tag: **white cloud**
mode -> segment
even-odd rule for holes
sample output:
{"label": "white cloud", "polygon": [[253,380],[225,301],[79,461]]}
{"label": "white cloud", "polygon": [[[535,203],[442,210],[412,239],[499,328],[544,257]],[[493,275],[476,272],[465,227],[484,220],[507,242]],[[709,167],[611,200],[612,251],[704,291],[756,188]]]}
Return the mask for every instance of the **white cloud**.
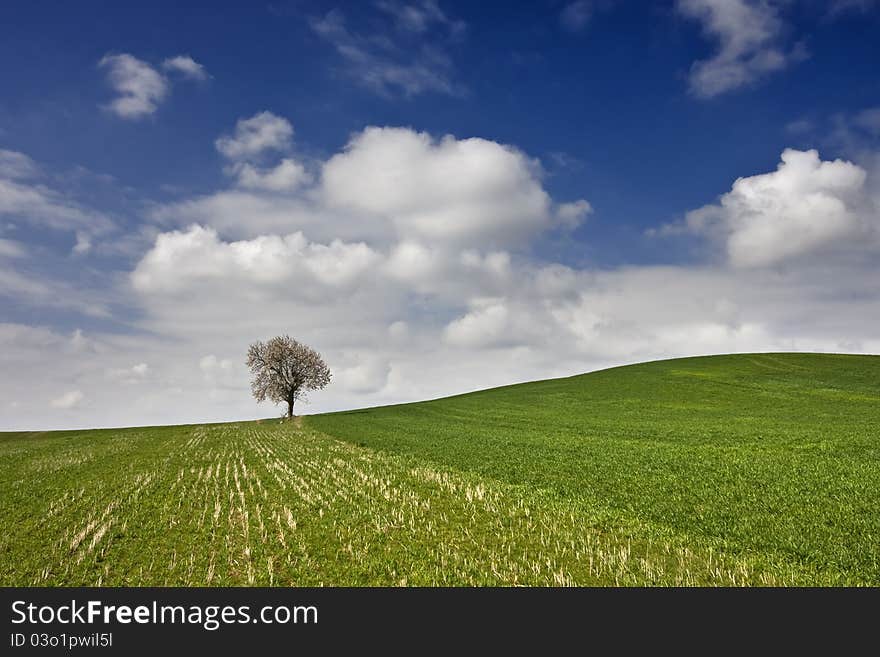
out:
{"label": "white cloud", "polygon": [[[44,184],[46,180],[58,179],[43,174],[40,167],[27,155],[18,152],[0,150],[0,217],[16,223],[24,223],[44,229],[76,233],[78,246],[74,247],[74,253],[84,253],[96,237],[108,234],[114,230],[114,222],[105,215],[83,205],[66,193]],[[15,246],[10,241],[4,250],[8,256]],[[16,251],[20,257],[24,252],[20,247]],[[7,278],[21,278],[9,274]]]}
{"label": "white cloud", "polygon": [[[351,32],[346,26],[343,14],[337,9],[332,10],[323,17],[312,19],[310,24],[313,31],[331,44],[348,65],[350,76],[359,84],[381,95],[390,96],[400,93],[408,97],[430,92],[457,95],[463,90],[452,79],[453,64],[442,39],[426,39],[424,32],[432,21],[438,20],[425,10],[431,3],[423,3],[420,8],[410,4],[409,11],[393,12],[398,26],[404,26],[413,38],[399,47],[388,35],[362,35]],[[440,23],[448,27],[448,38],[457,39],[464,33],[464,22],[445,19]],[[391,3],[381,3],[380,7],[390,7]]]}
{"label": "white cloud", "polygon": [[39,299],[44,300],[49,298],[52,294],[52,289],[43,282],[34,280],[27,276],[23,275],[14,269],[0,268],[0,296],[11,297],[16,297],[22,299]]}
{"label": "white cloud", "polygon": [[70,345],[74,352],[81,353],[95,351],[92,342],[86,337],[81,329],[75,329],[70,339]]}
{"label": "white cloud", "polygon": [[401,341],[406,340],[409,336],[409,327],[406,321],[397,320],[390,324],[388,328],[388,333],[391,338],[397,341]]}
{"label": "white cloud", "polygon": [[509,276],[511,271],[511,258],[509,253],[501,251],[494,251],[483,254],[475,250],[466,250],[462,252],[460,260],[462,265],[470,269],[482,270],[499,278],[505,278]]}
{"label": "white cloud", "polygon": [[64,393],[59,397],[52,400],[50,405],[54,408],[68,410],[75,408],[80,405],[84,398],[84,394],[79,390],[73,390]]}
{"label": "white cloud", "polygon": [[39,169],[35,162],[28,156],[22,153],[15,151],[0,149],[0,178],[19,179],[33,178],[39,174]]}
{"label": "white cloud", "polygon": [[264,110],[247,119],[241,119],[237,122],[234,134],[222,136],[215,141],[216,148],[225,157],[232,160],[246,160],[257,156],[266,151],[285,151],[290,147],[293,134],[293,129],[289,121],[270,112]]}
{"label": "white cloud", "polygon": [[71,310],[89,317],[108,318],[110,313],[105,299],[101,299],[101,294],[93,290],[82,290],[75,284],[65,279],[43,275],[35,275],[25,267],[6,268],[0,262],[0,298],[14,299],[21,304],[34,308]]}
{"label": "white cloud", "polygon": [[112,380],[128,385],[132,385],[141,383],[150,375],[151,371],[148,364],[143,362],[126,368],[112,368],[107,370],[107,377]]}
{"label": "white cloud", "polygon": [[560,225],[570,230],[577,228],[593,210],[591,204],[583,199],[575,201],[563,203],[558,206],[556,210],[557,219]]}
{"label": "white cloud", "polygon": [[364,243],[345,243],[336,239],[329,244],[310,243],[300,232],[283,236],[267,235],[248,240],[227,243],[220,240],[215,230],[192,225],[186,232],[176,231],[159,235],[153,248],[144,256],[131,276],[135,289],[149,293],[170,293],[187,289],[194,284],[203,283],[213,285],[225,280],[229,284],[282,284],[293,294],[314,294],[314,287],[343,288],[353,284],[375,264],[379,256]]}
{"label": "white cloud", "polygon": [[842,160],[822,161],[817,151],[799,151],[788,149],[783,152],[777,171],[738,179],[730,191],[722,196],[718,205],[710,205],[687,214],[687,224],[691,231],[711,235],[723,243],[731,264],[738,267],[766,266],[821,252],[827,254],[842,249],[852,252],[867,247],[876,247],[880,234],[880,210],[869,197],[865,185],[867,172],[859,166]]}
{"label": "white cloud", "polygon": [[[634,267],[609,270],[580,270],[513,259],[506,276],[492,280],[475,277],[469,267],[447,267],[419,293],[412,282],[375,275],[357,277],[356,285],[343,295],[330,287],[311,297],[298,288],[313,286],[304,275],[278,281],[249,277],[234,267],[225,275],[199,279],[183,275],[176,295],[156,288],[131,291],[144,315],[137,324],[143,333],[131,336],[58,335],[37,328],[0,326],[0,369],[21,372],[15,380],[0,379],[0,397],[17,399],[16,390],[43,391],[45,366],[51,363],[58,380],[102,403],[92,404],[84,426],[218,420],[254,417],[266,412],[251,400],[243,355],[249,342],[287,332],[320,350],[335,374],[330,387],[312,396],[310,412],[413,400],[526,380],[573,374],[609,365],[668,357],[736,351],[880,351],[875,327],[880,325],[880,294],[869,275],[849,260],[804,270],[771,273],[760,268],[734,270],[724,266]],[[22,407],[4,417],[4,428],[71,427],[70,419],[22,398]],[[149,372],[137,386],[123,386],[106,375],[106,369],[130,370],[140,362],[149,363]],[[173,258],[166,263],[167,277],[181,269],[181,261]],[[95,342],[86,352],[74,343]]]}
{"label": "white cloud", "polygon": [[174,57],[165,59],[162,66],[166,70],[173,71],[181,74],[185,77],[197,80],[206,80],[209,76],[204,66],[198,63],[190,55],[179,55]]}
{"label": "white cloud", "polygon": [[690,74],[690,90],[697,97],[710,98],[751,84],[772,73],[780,71],[805,58],[806,54],[802,46],[787,50],[781,44],[784,29],[784,25],[775,6],[763,0],[678,0],[676,5],[679,12],[686,17],[700,22],[706,35],[718,40],[719,48],[714,57],[693,63]]}
{"label": "white cloud", "polygon": [[[157,206],[152,210],[150,217],[159,224],[183,226],[193,224],[210,225],[230,237],[254,237],[271,233],[286,233],[311,226],[318,219],[308,204],[301,198],[262,193],[258,190],[251,191],[239,189],[222,191],[208,195]],[[332,239],[332,231],[320,236]],[[338,231],[339,227],[333,227],[333,231]]]}
{"label": "white cloud", "polygon": [[340,368],[334,376],[335,382],[342,386],[346,391],[359,394],[366,394],[379,392],[387,385],[391,369],[390,364],[382,358],[371,356],[367,356],[354,365]]}
{"label": "white cloud", "polygon": [[516,149],[478,138],[459,140],[449,135],[436,142],[427,134],[399,128],[368,128],[353,138],[344,151],[327,161],[323,168],[322,193],[328,206],[391,220],[402,237],[468,245],[516,243],[550,224],[550,200],[537,178],[537,165]]}
{"label": "white cloud", "polygon": [[275,167],[263,168],[236,161],[227,171],[234,176],[237,188],[154,207],[151,218],[164,225],[185,226],[196,224],[213,226],[226,238],[252,238],[269,233],[286,234],[300,230],[314,240],[329,241],[336,239],[385,244],[407,242],[433,245],[465,245],[477,248],[501,248],[524,242],[541,231],[553,227],[571,228],[590,210],[584,200],[555,207],[541,184],[540,165],[513,147],[478,138],[458,139],[449,135],[439,140],[409,129],[371,127],[353,136],[344,150],[317,166],[316,180],[296,161],[285,159]]}
{"label": "white cloud", "polygon": [[233,390],[240,389],[242,383],[246,378],[243,367],[236,367],[232,360],[227,358],[219,358],[212,353],[199,359],[199,368],[202,373],[203,379],[210,389],[209,393],[216,398],[220,389]]}
{"label": "white cloud", "polygon": [[425,33],[434,25],[446,26],[455,32],[465,29],[464,22],[451,20],[439,6],[435,0],[418,0],[412,3],[406,3],[395,0],[379,0],[376,4],[377,8],[387,13],[393,18],[398,29],[420,35]]}
{"label": "white cloud", "polygon": [[504,341],[509,319],[509,311],[501,300],[491,299],[486,300],[482,299],[474,301],[476,308],[465,315],[453,321],[445,328],[444,337],[447,342],[454,345],[477,347],[496,345]]}
{"label": "white cloud", "polygon": [[229,371],[233,369],[232,361],[228,359],[219,359],[212,353],[201,358],[199,362],[200,369],[207,375],[212,375],[219,371]]}
{"label": "white cloud", "polygon": [[593,8],[591,0],[578,0],[566,4],[560,13],[560,21],[562,26],[567,30],[573,32],[578,32],[584,29],[587,25],[592,15]]}
{"label": "white cloud", "polygon": [[76,254],[83,254],[89,251],[93,245],[88,234],[80,231],[76,233],[76,242],[72,250]]}
{"label": "white cloud", "polygon": [[428,280],[440,273],[443,264],[438,253],[430,250],[425,246],[417,242],[407,240],[399,243],[393,249],[387,261],[386,269],[391,277],[403,281],[408,281],[415,283]]}
{"label": "white cloud", "polygon": [[0,257],[9,258],[20,258],[25,256],[27,252],[24,246],[18,242],[8,239],[0,238]]}
{"label": "white cloud", "polygon": [[[118,230],[112,220],[102,213],[82,204],[69,193],[45,184],[65,185],[64,175],[45,170],[24,154],[5,150],[0,155],[0,219],[5,220],[4,231],[16,235],[16,240],[0,238],[0,296],[5,304],[13,298],[20,306],[77,312],[93,317],[108,317],[108,301],[114,294],[105,290],[96,290],[90,283],[96,279],[91,268],[72,267],[66,255],[61,256],[53,249],[59,238],[51,232],[72,233],[77,237],[71,253],[78,255],[86,253],[100,239],[106,241]],[[113,282],[106,280],[108,287]]]}
{"label": "white cloud", "polygon": [[[289,189],[243,188],[237,176],[229,189],[160,208],[154,216],[165,222],[123,286],[107,298],[124,299],[132,332],[55,332],[44,327],[0,324],[0,370],[18,373],[0,380],[0,398],[20,400],[21,406],[3,413],[4,428],[70,428],[74,420],[88,426],[238,419],[266,414],[251,398],[243,355],[249,343],[286,332],[319,350],[334,373],[334,382],[312,398],[311,412],[428,398],[514,382],[573,374],[614,364],[705,353],[778,350],[879,351],[880,295],[873,278],[878,246],[859,227],[876,226],[874,165],[821,160],[816,153],[787,151],[777,171],[739,179],[718,203],[690,214],[687,226],[720,247],[728,257],[700,265],[579,268],[541,260],[541,241],[548,232],[582,220],[591,208],[585,200],[561,203],[543,190],[539,166],[515,148],[480,139],[433,138],[412,130],[373,128],[356,135],[342,152],[315,166],[316,178]],[[82,290],[54,286],[22,274],[31,259],[22,259],[12,280],[0,268],[0,293],[20,285],[17,298],[87,300]],[[91,402],[75,414],[45,403],[65,391],[78,391]],[[766,223],[770,238],[758,246],[736,246]],[[274,167],[262,159],[253,165],[263,176]],[[51,365],[55,389],[48,389],[44,373]]]}
{"label": "white cloud", "polygon": [[147,63],[128,54],[107,55],[100,60],[99,66],[107,70],[108,82],[119,95],[106,107],[120,118],[135,120],[153,114],[169,92],[169,83],[164,76]]}
{"label": "white cloud", "polygon": [[31,327],[20,324],[8,323],[0,323],[0,352],[7,358],[12,358],[23,355],[29,355],[33,352],[42,350],[50,346],[55,346],[63,343],[64,340],[45,327]]}
{"label": "white cloud", "polygon": [[58,230],[73,230],[77,228],[94,233],[108,230],[113,225],[104,215],[83,207],[71,199],[58,192],[43,185],[24,183],[0,178],[0,216],[6,215],[14,219],[19,219]]}
{"label": "white cloud", "polygon": [[260,168],[248,163],[242,163],[234,166],[231,172],[236,176],[238,186],[249,189],[265,190],[279,192],[295,190],[305,184],[311,182],[311,178],[303,165],[290,158],[284,158],[279,164],[270,168]]}

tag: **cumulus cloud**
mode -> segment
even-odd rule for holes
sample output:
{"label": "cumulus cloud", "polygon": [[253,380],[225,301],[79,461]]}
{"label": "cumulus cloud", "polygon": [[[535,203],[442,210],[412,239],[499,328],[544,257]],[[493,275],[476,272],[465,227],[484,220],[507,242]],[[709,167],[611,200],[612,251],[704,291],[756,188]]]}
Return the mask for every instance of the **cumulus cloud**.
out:
{"label": "cumulus cloud", "polygon": [[225,169],[226,173],[234,177],[239,187],[244,189],[283,192],[293,191],[312,180],[304,165],[290,157],[285,157],[276,164],[269,166],[260,165],[270,153],[287,153],[292,146],[293,128],[289,121],[270,112],[262,111],[249,118],[238,120],[233,135],[223,135],[214,142],[219,153],[232,162]]}
{"label": "cumulus cloud", "polygon": [[295,190],[305,184],[311,182],[311,178],[303,165],[290,158],[284,158],[280,163],[273,167],[261,168],[248,163],[243,163],[232,169],[232,173],[236,176],[238,185],[243,188],[250,189],[274,191],[278,192]]}
{"label": "cumulus cloud", "polygon": [[[345,240],[387,244],[408,242],[438,248],[457,245],[478,248],[500,248],[522,243],[546,228],[574,228],[590,211],[589,203],[583,200],[555,205],[542,186],[540,164],[515,148],[480,138],[458,139],[450,135],[439,139],[410,129],[370,127],[354,135],[344,149],[316,166],[314,177],[299,162],[286,157],[276,165],[267,167],[240,160],[227,169],[236,182],[236,188],[154,207],[151,213],[155,220],[166,225],[211,225],[225,237],[251,238],[270,233],[286,234],[300,230],[319,241]],[[245,151],[259,153],[278,140],[258,138],[250,149],[251,139],[228,137],[221,144],[230,148],[233,155],[244,158]],[[246,136],[262,130],[246,127],[235,132]],[[291,126],[274,118],[268,121],[277,126]]]}
{"label": "cumulus cloud", "polygon": [[556,216],[560,225],[571,230],[577,228],[593,210],[591,204],[583,198],[578,201],[562,203],[556,209]]}
{"label": "cumulus cloud", "polygon": [[150,218],[160,225],[186,226],[196,224],[214,227],[226,237],[241,238],[250,238],[271,233],[285,233],[308,228],[314,230],[310,234],[321,239],[331,239],[345,229],[343,225],[322,223],[321,217],[307,200],[296,196],[263,193],[258,189],[237,188],[156,206],[150,211]]}
{"label": "cumulus cloud", "polygon": [[704,33],[719,42],[718,51],[711,58],[695,62],[692,66],[689,79],[690,90],[696,97],[709,98],[747,86],[771,74],[785,69],[806,57],[806,52],[800,45],[787,50],[782,43],[784,25],[775,6],[763,0],[678,0],[676,7],[683,16],[701,23]]}
{"label": "cumulus cloud", "polygon": [[[734,232],[749,233],[751,224],[765,219],[774,226],[775,243],[790,243],[788,223],[803,213],[791,204],[818,194],[835,196],[854,208],[864,202],[859,173],[847,162],[823,162],[810,154],[785,153],[779,171],[740,179],[718,204],[690,213],[686,227],[731,250],[730,258],[698,267],[627,267],[606,271],[545,263],[528,254],[529,243],[561,225],[576,226],[592,209],[588,201],[554,202],[541,186],[539,167],[516,149],[484,140],[439,139],[407,129],[369,128],[354,136],[344,150],[325,161],[315,182],[278,203],[228,215],[248,224],[267,227],[263,213],[274,213],[288,232],[258,234],[232,242],[221,230],[198,225],[162,234],[138,266],[131,280],[154,330],[194,344],[211,335],[224,353],[258,337],[288,331],[320,349],[339,378],[316,401],[315,410],[406,400],[656,358],[730,351],[773,350],[870,350],[878,345],[875,336],[852,318],[865,312],[864,299],[878,296],[860,276],[856,261],[824,261],[823,267],[768,274],[759,262],[801,262],[797,256],[737,246]],[[337,240],[311,237],[321,231],[344,232],[362,230],[361,239]],[[861,302],[851,303],[829,292],[841,286]],[[803,241],[804,253],[828,247]],[[217,216],[203,209],[204,222]],[[266,200],[255,191],[246,198]],[[832,241],[846,238],[832,230]]]}
{"label": "cumulus cloud", "polygon": [[247,119],[240,119],[236,124],[234,133],[230,135],[223,135],[214,142],[218,151],[225,157],[232,160],[248,160],[266,151],[285,151],[290,147],[293,135],[293,128],[289,121],[270,112],[264,110]]}
{"label": "cumulus cloud", "polygon": [[84,398],[84,394],[79,390],[71,390],[52,400],[50,405],[54,408],[68,410],[75,408],[80,405]]}
{"label": "cumulus cloud", "polygon": [[738,267],[766,266],[821,252],[826,254],[842,249],[851,252],[876,245],[880,231],[880,215],[865,186],[867,173],[861,166],[842,160],[822,161],[816,150],[802,151],[788,149],[783,152],[776,171],[738,179],[717,205],[710,205],[689,213],[686,219],[689,230],[711,236],[723,243],[731,264]]}
{"label": "cumulus cloud", "polygon": [[[265,412],[250,397],[243,353],[250,342],[286,332],[321,351],[334,374],[333,384],[312,399],[311,412],[428,398],[514,382],[574,374],[611,365],[668,357],[735,351],[879,351],[880,293],[871,276],[878,250],[869,235],[877,217],[870,164],[821,159],[815,152],[786,151],[777,170],[739,178],[718,202],[689,214],[681,229],[695,232],[725,254],[695,265],[661,266],[575,267],[541,259],[541,241],[549,232],[581,223],[592,209],[586,200],[559,202],[544,190],[538,165],[518,149],[482,139],[435,138],[413,130],[371,127],[355,135],[342,151],[315,165],[313,178],[291,187],[244,186],[238,174],[225,190],[162,207],[154,216],[164,222],[118,292],[131,309],[125,315],[134,332],[59,332],[34,326],[0,324],[0,369],[21,374],[0,380],[0,398],[19,399],[18,389],[45,391],[44,368],[50,363],[59,389],[24,399],[4,416],[5,428],[71,427],[71,417],[96,425],[221,420],[253,417]],[[265,159],[287,151],[260,148],[225,164],[249,163],[261,176],[278,167]],[[45,403],[67,391],[79,391],[92,402],[77,415]],[[82,292],[32,289],[49,303],[52,297],[82,298]],[[0,293],[15,285],[41,285],[23,276],[7,281],[0,267]]]}
{"label": "cumulus cloud", "polygon": [[[127,53],[105,55],[99,62],[98,66],[106,71],[108,83],[118,96],[105,106],[108,111],[123,119],[130,120],[138,120],[154,114],[160,105],[168,96],[171,90],[171,80],[152,65]],[[206,79],[208,75],[204,67],[195,61],[188,55],[181,55],[163,60],[162,69],[180,74],[186,78],[198,80]]]}
{"label": "cumulus cloud", "polygon": [[192,79],[197,80],[205,80],[209,77],[206,68],[197,62],[189,55],[179,55],[164,60],[163,67],[166,70],[175,72]]}
{"label": "cumulus cloud", "polygon": [[474,347],[497,345],[503,343],[509,320],[509,311],[501,300],[493,299],[476,299],[471,303],[476,307],[465,315],[449,323],[444,330],[444,338],[450,344]]}
{"label": "cumulus cloud", "polygon": [[147,63],[129,54],[119,54],[107,55],[100,60],[99,66],[107,71],[107,80],[118,96],[107,105],[107,109],[121,118],[135,120],[153,114],[169,92],[169,83],[164,76]]}
{"label": "cumulus cloud", "polygon": [[550,220],[550,199],[537,178],[537,164],[516,149],[478,138],[459,140],[449,135],[436,142],[430,135],[399,128],[367,128],[350,142],[344,152],[331,157],[322,168],[322,190],[325,201],[330,206],[390,220],[402,236],[413,239],[470,244],[501,244],[518,241],[548,226]]}
{"label": "cumulus cloud", "polygon": [[228,243],[221,241],[214,229],[192,226],[186,232],[176,231],[159,235],[153,248],[144,256],[131,276],[136,289],[143,292],[172,292],[188,289],[191,285],[206,282],[216,284],[222,281],[233,283],[284,284],[294,295],[298,289],[304,294],[310,293],[310,286],[345,287],[364,275],[377,261],[378,255],[364,243],[345,243],[336,239],[329,244],[311,243],[299,232],[284,236],[266,235],[254,239]]}

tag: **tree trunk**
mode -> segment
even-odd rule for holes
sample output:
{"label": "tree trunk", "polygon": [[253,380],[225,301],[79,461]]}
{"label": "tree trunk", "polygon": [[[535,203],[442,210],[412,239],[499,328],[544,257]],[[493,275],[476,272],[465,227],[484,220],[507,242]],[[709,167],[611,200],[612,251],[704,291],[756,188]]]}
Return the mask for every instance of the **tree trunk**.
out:
{"label": "tree trunk", "polygon": [[288,408],[287,417],[288,419],[292,419],[293,415],[293,410],[294,400],[292,399],[288,399]]}

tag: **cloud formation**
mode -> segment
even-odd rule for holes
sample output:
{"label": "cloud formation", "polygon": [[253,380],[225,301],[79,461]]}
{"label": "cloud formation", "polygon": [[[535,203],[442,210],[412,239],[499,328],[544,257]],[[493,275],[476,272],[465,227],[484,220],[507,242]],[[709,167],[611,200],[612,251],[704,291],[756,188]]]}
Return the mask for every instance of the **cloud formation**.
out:
{"label": "cloud formation", "polygon": [[190,55],[179,55],[174,57],[168,58],[163,62],[163,68],[168,71],[176,72],[188,78],[196,80],[206,80],[209,76],[205,67],[197,62]]}
{"label": "cloud formation", "polygon": [[[118,96],[106,105],[106,109],[120,118],[128,120],[138,120],[154,114],[171,91],[171,83],[169,79],[150,64],[127,53],[105,55],[99,62],[98,67],[106,71],[108,83]],[[187,54],[167,59],[163,63],[163,68],[179,73],[191,79],[206,79],[207,71]]]}
{"label": "cloud formation", "polygon": [[[0,326],[0,369],[22,373],[18,381],[0,381],[0,398],[16,403],[10,426],[27,427],[223,420],[272,413],[251,401],[243,351],[251,341],[287,332],[321,351],[334,373],[334,383],[314,399],[307,410],[318,411],[412,400],[658,358],[711,353],[780,350],[880,352],[880,292],[869,275],[878,255],[875,170],[865,163],[821,159],[815,151],[785,151],[776,170],[737,178],[718,202],[689,213],[679,229],[692,232],[721,253],[699,262],[672,266],[570,266],[537,256],[540,241],[581,224],[593,209],[587,199],[555,199],[543,186],[540,164],[516,147],[478,138],[438,137],[404,128],[368,127],[354,135],[340,151],[310,166],[311,177],[294,185],[249,185],[242,167],[225,189],[154,208],[158,234],[116,285],[134,331],[120,334],[93,329],[65,333],[43,327],[9,323]],[[226,164],[248,164],[259,179],[290,161],[293,127],[280,116],[245,117],[223,140]],[[49,303],[56,297],[85,304],[82,290],[59,290],[36,278],[3,279],[3,257],[19,263],[28,253],[13,240],[0,251],[0,289]],[[56,389],[32,400],[17,395],[18,388],[44,390],[41,364],[52,362]]]}
{"label": "cloud formation", "polygon": [[230,286],[277,285],[286,287],[291,295],[313,295],[328,287],[327,293],[350,284],[365,273],[377,260],[377,255],[364,243],[346,243],[336,240],[329,244],[311,243],[299,232],[284,236],[266,235],[251,240],[223,243],[214,230],[194,225],[187,230],[160,234],[151,250],[146,254],[132,274],[133,285],[138,291],[171,293],[190,289],[201,284]]}
{"label": "cloud formation", "polygon": [[34,178],[39,174],[39,170],[35,162],[29,157],[22,153],[10,150],[0,149],[0,178],[15,179]]}
{"label": "cloud formation", "polygon": [[394,20],[396,27],[400,30],[417,34],[422,34],[428,31],[434,24],[448,28],[454,33],[458,33],[466,29],[466,25],[461,21],[451,19],[440,7],[436,0],[420,0],[410,3],[402,2],[398,0],[380,0],[375,3],[377,8],[391,16]]}
{"label": "cloud formation", "polygon": [[80,404],[84,398],[84,394],[79,390],[72,390],[65,393],[51,401],[51,406],[58,409],[68,410],[74,408]]}
{"label": "cloud formation", "polygon": [[787,48],[783,46],[784,25],[774,4],[764,0],[677,0],[676,8],[685,17],[699,22],[705,34],[718,41],[718,50],[711,58],[695,62],[691,68],[689,79],[690,90],[697,98],[711,98],[752,84],[774,73],[785,69],[806,57],[806,52],[802,46]]}
{"label": "cloud formation", "polygon": [[517,150],[491,141],[475,138],[461,140],[448,136],[436,142],[430,135],[399,128],[368,128],[351,140],[344,151],[330,158],[323,167],[321,192],[328,206],[361,214],[376,220],[389,219],[401,237],[432,242],[498,246],[518,241],[549,226],[551,222],[551,200],[539,182],[539,166]]}
{"label": "cloud formation", "polygon": [[215,142],[216,149],[225,157],[231,160],[247,160],[255,157],[267,151],[285,151],[290,147],[293,135],[293,129],[289,121],[270,112],[262,111],[249,118],[238,120],[233,134],[220,136]]}
{"label": "cloud formation", "polygon": [[[337,53],[346,63],[346,72],[356,83],[378,94],[391,97],[400,94],[407,97],[428,93],[459,95],[463,90],[453,79],[453,63],[448,51],[449,43],[461,38],[465,30],[465,23],[449,19],[433,1],[412,4],[394,2],[380,2],[377,7],[394,18],[397,30],[382,35],[353,32],[348,26],[342,12],[335,8],[322,17],[311,18],[310,26],[314,33],[332,45]],[[433,26],[437,26],[439,33],[428,36]]]}
{"label": "cloud formation", "polygon": [[821,161],[817,150],[801,151],[788,149],[783,152],[776,171],[738,179],[717,205],[710,205],[689,213],[686,220],[690,230],[708,235],[723,242],[730,263],[736,267],[755,267],[773,265],[799,258],[819,254],[828,257],[842,250],[848,255],[876,247],[880,238],[880,209],[870,195],[866,186],[867,172],[860,166],[843,160]]}
{"label": "cloud formation", "polygon": [[262,166],[272,155],[287,153],[291,150],[294,131],[289,121],[270,112],[262,111],[249,118],[238,120],[233,134],[220,136],[215,142],[215,147],[230,163],[224,171],[235,179],[238,187],[245,189],[279,192],[292,191],[313,180],[304,165],[291,157],[285,157],[274,165]]}
{"label": "cloud formation", "polygon": [[109,83],[118,96],[107,105],[108,109],[120,118],[135,120],[153,114],[169,92],[169,84],[166,78],[147,63],[129,54],[106,55],[99,63],[99,67],[106,70]]}
{"label": "cloud formation", "polygon": [[113,225],[111,220],[103,214],[82,205],[68,195],[48,185],[42,174],[39,166],[26,154],[10,150],[0,150],[0,217],[61,231],[80,231],[83,236],[100,234],[108,231]]}

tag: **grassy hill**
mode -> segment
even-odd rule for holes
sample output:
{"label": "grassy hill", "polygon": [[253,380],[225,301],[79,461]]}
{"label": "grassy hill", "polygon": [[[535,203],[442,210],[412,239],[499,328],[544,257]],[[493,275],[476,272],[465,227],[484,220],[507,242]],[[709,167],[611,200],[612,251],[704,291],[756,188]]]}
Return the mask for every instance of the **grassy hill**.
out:
{"label": "grassy hill", "polygon": [[510,386],[428,402],[313,416],[296,425],[269,422],[98,431],[0,434],[0,523],[0,584],[341,584],[880,584],[880,357],[806,354],[755,354],[670,360],[617,368],[575,377]]}

